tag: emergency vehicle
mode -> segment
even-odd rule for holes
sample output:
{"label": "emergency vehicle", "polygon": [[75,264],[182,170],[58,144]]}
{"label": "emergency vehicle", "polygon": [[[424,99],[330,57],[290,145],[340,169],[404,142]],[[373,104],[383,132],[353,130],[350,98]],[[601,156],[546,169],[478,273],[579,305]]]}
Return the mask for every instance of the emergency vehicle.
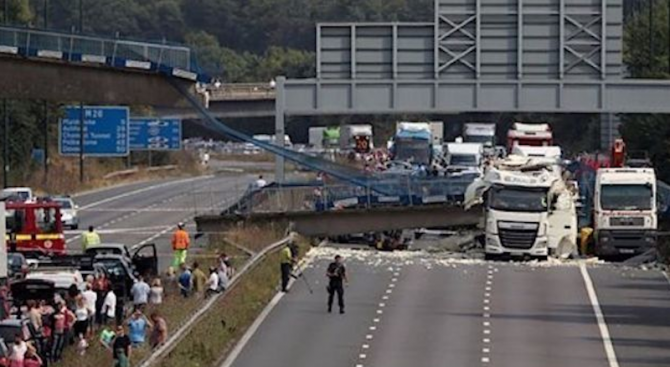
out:
{"label": "emergency vehicle", "polygon": [[61,206],[56,202],[44,199],[38,199],[32,202],[9,201],[5,202],[6,212],[6,234],[5,238],[10,249],[15,249],[21,252],[64,255],[66,251],[65,240],[61,218]]}

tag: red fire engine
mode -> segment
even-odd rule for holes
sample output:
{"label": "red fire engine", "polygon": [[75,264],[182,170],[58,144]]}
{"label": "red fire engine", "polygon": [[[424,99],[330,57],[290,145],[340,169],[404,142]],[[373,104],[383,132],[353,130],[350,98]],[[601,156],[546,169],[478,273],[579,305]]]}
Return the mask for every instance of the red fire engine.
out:
{"label": "red fire engine", "polygon": [[14,246],[17,251],[23,252],[42,253],[64,255],[66,251],[65,240],[61,219],[60,206],[57,202],[39,199],[37,201],[31,202],[10,201],[6,202],[6,237],[8,246],[12,252]]}

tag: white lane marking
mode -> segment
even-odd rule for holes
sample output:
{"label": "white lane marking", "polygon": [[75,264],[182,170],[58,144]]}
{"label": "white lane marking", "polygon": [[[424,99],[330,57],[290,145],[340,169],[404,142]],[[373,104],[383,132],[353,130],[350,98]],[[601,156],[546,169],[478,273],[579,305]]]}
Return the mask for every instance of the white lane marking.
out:
{"label": "white lane marking", "polygon": [[186,183],[205,179],[209,179],[214,177],[212,174],[207,176],[201,176],[194,178],[172,181],[164,183],[153,185],[140,189],[135,190],[114,196],[106,198],[102,200],[88,204],[79,208],[80,212],[96,206],[127,197],[153,190],[173,185]]}
{"label": "white lane marking", "polygon": [[580,269],[587,292],[597,321],[603,344],[608,361],[609,367],[619,367],[619,365],[610,334],[608,326],[598,300],[594,285],[586,267],[584,263],[580,264]]}
{"label": "white lane marking", "polygon": [[491,284],[492,286],[492,281],[488,280],[487,279],[486,284],[490,286]]}
{"label": "white lane marking", "polygon": [[[279,302],[287,293],[282,292],[278,292],[255,320],[249,328],[248,328],[221,365],[221,367],[231,367],[237,358],[271,312]],[[305,256],[301,267],[299,263],[298,268],[302,271],[314,260],[314,254],[311,249]],[[293,285],[296,279],[290,279],[288,286],[289,290]]]}
{"label": "white lane marking", "polygon": [[366,339],[369,340],[373,339],[373,335],[369,334],[367,336],[366,334]]}
{"label": "white lane marking", "polygon": [[386,290],[387,295],[388,294],[392,294],[392,290],[391,289],[387,289],[389,290]]}
{"label": "white lane marking", "polygon": [[369,347],[369,344],[363,344],[362,347],[362,349],[369,349],[370,345]]}
{"label": "white lane marking", "polygon": [[482,332],[486,335],[489,335],[491,332],[491,330],[487,329],[486,329]]}
{"label": "white lane marking", "polygon": [[484,313],[483,316],[485,318],[490,318],[491,316],[491,314],[489,313]]}
{"label": "white lane marking", "polygon": [[357,364],[356,367],[364,367],[363,364]]}
{"label": "white lane marking", "polygon": [[484,296],[486,297],[490,297],[491,295],[491,293],[487,292],[486,292]]}
{"label": "white lane marking", "polygon": [[385,295],[381,298],[384,300],[388,300],[390,298],[386,295]]}
{"label": "white lane marking", "polygon": [[378,323],[380,322],[380,319],[379,318],[375,318],[374,320],[373,318],[373,322]]}
{"label": "white lane marking", "polygon": [[395,286],[395,284],[389,284],[389,288],[394,288]]}
{"label": "white lane marking", "polygon": [[485,289],[485,291],[490,292],[492,288],[490,286],[486,286]]}
{"label": "white lane marking", "polygon": [[379,313],[380,315],[383,314],[383,310],[378,310],[376,311],[378,315]]}
{"label": "white lane marking", "polygon": [[387,305],[384,303],[379,303],[379,307],[383,308],[384,307]]}
{"label": "white lane marking", "polygon": [[359,357],[360,359],[364,359],[368,356],[365,354],[360,354]]}
{"label": "white lane marking", "polygon": [[376,330],[376,326],[370,326],[369,329],[371,331],[375,331]]}
{"label": "white lane marking", "polygon": [[489,363],[490,361],[491,360],[487,357],[482,357],[482,363]]}
{"label": "white lane marking", "polygon": [[490,311],[490,307],[489,306],[485,306],[484,309],[486,311]]}
{"label": "white lane marking", "polygon": [[484,348],[483,347],[482,352],[486,354],[490,353],[490,348]]}
{"label": "white lane marking", "polygon": [[487,304],[491,303],[490,302],[490,300],[488,299],[484,299],[484,303]]}
{"label": "white lane marking", "polygon": [[490,339],[488,338],[484,338],[483,341],[483,343],[487,344],[490,343]]}
{"label": "white lane marking", "polygon": [[391,281],[393,282],[397,282],[398,279],[396,278],[392,278]]}

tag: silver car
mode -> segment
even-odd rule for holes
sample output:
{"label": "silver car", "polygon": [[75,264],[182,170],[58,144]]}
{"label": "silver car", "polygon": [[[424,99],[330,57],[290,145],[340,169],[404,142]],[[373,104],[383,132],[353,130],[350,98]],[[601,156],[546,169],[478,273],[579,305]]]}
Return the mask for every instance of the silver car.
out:
{"label": "silver car", "polygon": [[61,220],[64,227],[76,230],[79,226],[79,220],[77,211],[78,207],[73,201],[70,197],[56,197],[52,199],[61,206]]}

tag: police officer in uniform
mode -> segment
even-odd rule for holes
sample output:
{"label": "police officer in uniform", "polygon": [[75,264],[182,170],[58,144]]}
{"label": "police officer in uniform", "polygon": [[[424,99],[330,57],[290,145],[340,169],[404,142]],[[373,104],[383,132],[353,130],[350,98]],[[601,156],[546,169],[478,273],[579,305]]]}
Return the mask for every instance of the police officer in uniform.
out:
{"label": "police officer in uniform", "polygon": [[332,306],[335,293],[337,293],[338,299],[338,303],[340,310],[340,314],[344,314],[344,282],[348,283],[348,281],[345,268],[342,262],[342,258],[339,254],[335,256],[335,261],[329,264],[326,275],[329,279],[329,284],[327,288],[328,294],[328,313],[332,312]]}

